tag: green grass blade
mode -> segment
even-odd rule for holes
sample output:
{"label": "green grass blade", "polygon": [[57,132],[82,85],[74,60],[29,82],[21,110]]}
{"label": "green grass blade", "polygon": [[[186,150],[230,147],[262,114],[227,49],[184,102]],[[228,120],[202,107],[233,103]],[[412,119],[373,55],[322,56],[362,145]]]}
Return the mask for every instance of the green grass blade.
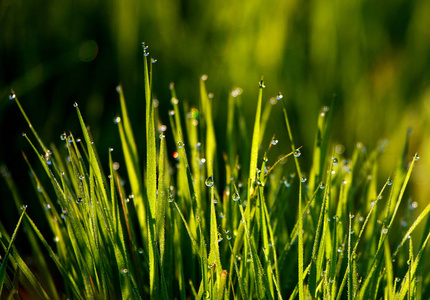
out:
{"label": "green grass blade", "polygon": [[[0,294],[1,294],[6,275],[6,268],[8,263],[9,257],[10,252],[13,244],[16,238],[17,233],[22,221],[23,217],[25,214],[27,207],[28,206],[24,206],[22,210],[23,210],[17,224],[15,228],[11,239],[4,255],[4,257],[0,266]],[[45,294],[47,297],[46,293]]]}

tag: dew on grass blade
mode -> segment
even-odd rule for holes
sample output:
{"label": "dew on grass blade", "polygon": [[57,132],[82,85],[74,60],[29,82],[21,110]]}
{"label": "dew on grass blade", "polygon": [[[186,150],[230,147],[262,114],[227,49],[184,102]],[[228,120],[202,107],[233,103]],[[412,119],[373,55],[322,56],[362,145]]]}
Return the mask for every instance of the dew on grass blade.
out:
{"label": "dew on grass blade", "polygon": [[244,89],[237,87],[239,88],[235,88],[231,93],[231,96],[234,97],[236,97],[242,94],[243,90]]}
{"label": "dew on grass blade", "polygon": [[338,165],[338,159],[336,157],[332,157],[333,166],[334,165]]}
{"label": "dew on grass blade", "polygon": [[161,133],[160,133],[159,137],[161,140],[165,138],[165,136],[163,132]]}
{"label": "dew on grass blade", "polygon": [[214,184],[214,180],[213,176],[209,176],[205,181],[205,185],[208,187],[212,187]]}
{"label": "dew on grass blade", "polygon": [[238,192],[239,191],[235,191],[232,197],[233,201],[236,201],[240,200],[240,196]]}
{"label": "dew on grass blade", "polygon": [[76,102],[74,102],[73,107],[76,107],[74,108],[78,107],[78,103]]}
{"label": "dew on grass blade", "polygon": [[60,139],[64,141],[64,139],[65,141],[67,136],[66,133],[65,132],[60,135]]}
{"label": "dew on grass blade", "polygon": [[169,110],[169,114],[170,116],[174,116],[175,115],[175,111],[173,110]]}
{"label": "dew on grass blade", "polygon": [[259,81],[259,87],[263,89],[264,87],[265,89],[265,85],[264,80],[260,80],[262,81]]}
{"label": "dew on grass blade", "polygon": [[171,103],[174,105],[178,104],[179,102],[180,101],[176,98],[172,97],[171,99]]}
{"label": "dew on grass blade", "polygon": [[320,182],[319,187],[321,189],[325,189],[325,183],[324,182]]}
{"label": "dew on grass blade", "polygon": [[121,117],[117,116],[119,117],[114,118],[113,122],[116,124],[119,124],[121,121]]}
{"label": "dew on grass blade", "polygon": [[9,95],[9,100],[13,100],[16,99],[16,93],[15,95],[14,91],[11,91]]}
{"label": "dew on grass blade", "polygon": [[83,198],[78,197],[76,203],[77,204],[79,204],[83,202]]}
{"label": "dew on grass blade", "polygon": [[181,148],[179,149],[183,148],[184,144],[182,141],[178,141],[177,146],[178,144],[178,148]]}
{"label": "dew on grass blade", "polygon": [[387,185],[390,186],[393,184],[393,181],[390,177],[387,181]]}
{"label": "dew on grass blade", "polygon": [[277,141],[279,140],[275,138],[275,137],[274,135],[271,141],[271,145],[277,145],[279,141]]}
{"label": "dew on grass blade", "polygon": [[416,153],[414,156],[414,161],[418,161],[420,158]]}
{"label": "dew on grass blade", "polygon": [[307,178],[304,176],[301,177],[301,182],[304,183],[307,181]]}
{"label": "dew on grass blade", "polygon": [[109,148],[109,152],[113,152],[114,150],[114,148]]}
{"label": "dew on grass blade", "polygon": [[279,91],[276,97],[276,98],[278,101],[282,99],[283,97],[282,93],[280,92]]}
{"label": "dew on grass blade", "polygon": [[298,149],[296,149],[293,154],[295,156],[293,157],[297,157],[296,158],[301,156],[301,151]]}
{"label": "dew on grass blade", "polygon": [[204,73],[201,77],[202,82],[203,81],[206,81],[208,78],[209,77],[205,74]]}
{"label": "dew on grass blade", "polygon": [[122,268],[120,272],[125,275],[126,273],[127,275],[128,271],[126,268]]}

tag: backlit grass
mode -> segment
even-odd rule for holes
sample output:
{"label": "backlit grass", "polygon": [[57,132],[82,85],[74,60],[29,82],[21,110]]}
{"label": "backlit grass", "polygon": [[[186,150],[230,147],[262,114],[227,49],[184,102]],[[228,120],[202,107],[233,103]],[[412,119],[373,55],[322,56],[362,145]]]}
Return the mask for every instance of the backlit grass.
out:
{"label": "backlit grass", "polygon": [[[122,87],[117,87],[122,115],[115,117],[122,149],[97,149],[77,102],[75,106],[81,133],[63,133],[58,149],[53,143],[48,149],[42,142],[15,95],[11,94],[31,129],[33,135],[22,134],[34,151],[25,155],[35,192],[35,199],[21,199],[12,178],[4,166],[1,172],[22,215],[11,238],[1,225],[0,240],[3,248],[0,272],[2,299],[11,299],[15,296],[46,299],[70,298],[75,299],[188,299],[251,299],[314,298],[333,299],[425,299],[430,296],[427,252],[426,247],[430,236],[428,216],[430,205],[421,210],[417,219],[411,219],[410,212],[417,206],[408,200],[408,184],[415,165],[419,163],[418,155],[401,155],[392,167],[395,171],[382,182],[378,180],[378,157],[383,154],[383,145],[371,151],[358,143],[350,158],[329,139],[331,114],[327,106],[319,112],[313,150],[296,145],[288,117],[288,102],[280,92],[277,96],[278,106],[263,106],[265,82],[261,79],[253,128],[246,128],[240,89],[234,89],[226,101],[227,129],[221,136],[226,139],[227,149],[217,147],[216,130],[212,117],[212,104],[205,87],[206,75],[200,81],[200,107],[190,107],[179,99],[171,85],[171,111],[160,111],[152,104],[152,61],[147,54],[147,47],[144,43],[144,79],[146,106],[146,132],[135,135],[132,124],[140,121],[129,119]],[[272,138],[269,144],[263,143],[272,110],[281,108],[285,119],[284,136]],[[32,268],[13,244],[17,235],[27,235],[32,253]],[[50,232],[41,232],[26,206],[42,206]],[[273,148],[278,147],[278,138],[288,139],[291,146],[279,157],[272,157]],[[37,155],[46,174],[36,174],[26,155]],[[313,154],[310,170],[302,169],[302,150]],[[135,140],[145,138],[144,156],[139,155]],[[100,162],[97,151],[108,151],[109,162]],[[121,156],[126,164],[121,169],[115,159]],[[50,271],[47,260],[52,260],[58,270]],[[168,118],[170,124],[162,124],[160,120]]]}

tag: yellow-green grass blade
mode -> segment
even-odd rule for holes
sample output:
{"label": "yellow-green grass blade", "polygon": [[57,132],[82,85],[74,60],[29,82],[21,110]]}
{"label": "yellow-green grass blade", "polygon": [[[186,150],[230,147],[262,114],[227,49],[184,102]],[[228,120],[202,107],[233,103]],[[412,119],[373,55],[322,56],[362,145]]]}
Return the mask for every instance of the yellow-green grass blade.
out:
{"label": "yellow-green grass blade", "polygon": [[370,269],[363,284],[361,288],[358,292],[358,299],[366,299],[371,285],[375,283],[376,278],[375,277],[380,267],[381,258],[383,253],[383,248],[382,246],[385,239],[389,234],[392,228],[393,223],[405,191],[414,167],[415,163],[418,159],[417,153],[415,154],[409,168],[404,180],[393,212],[390,217],[391,219],[388,225],[382,229],[381,236],[377,251],[372,262]]}
{"label": "yellow-green grass blade", "polygon": [[[12,246],[15,241],[18,230],[21,224],[22,220],[28,206],[24,206],[22,210],[23,210],[16,226],[13,233],[12,237],[9,242],[9,244],[7,248],[1,263],[0,268],[0,294],[1,294],[6,276],[6,271],[10,253]],[[46,298],[47,296],[45,292]]]}
{"label": "yellow-green grass blade", "polygon": [[[119,86],[119,90],[122,118],[114,120],[118,125],[118,126],[124,159],[132,192],[134,196],[134,202],[139,218],[139,224],[143,227],[146,222],[146,211],[144,202],[142,174],[136,144],[130,123],[126,106],[125,100],[121,86]],[[146,237],[146,232],[142,227],[141,233],[144,238]]]}

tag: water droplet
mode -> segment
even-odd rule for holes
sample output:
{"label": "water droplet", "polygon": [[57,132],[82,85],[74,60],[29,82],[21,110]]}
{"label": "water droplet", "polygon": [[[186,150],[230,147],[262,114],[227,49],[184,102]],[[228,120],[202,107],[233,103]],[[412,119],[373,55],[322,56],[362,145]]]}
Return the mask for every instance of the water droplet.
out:
{"label": "water droplet", "polygon": [[338,159],[336,157],[332,157],[333,166],[334,165],[338,165]]}
{"label": "water droplet", "polygon": [[76,203],[77,204],[79,204],[83,202],[83,198],[78,197]]}
{"label": "water droplet", "polygon": [[120,272],[123,274],[127,274],[128,272],[129,271],[125,268],[123,268],[123,270],[122,268]]}
{"label": "water droplet", "polygon": [[208,78],[209,77],[205,74],[204,73],[201,77],[202,82],[203,81],[206,81]]}
{"label": "water droplet", "polygon": [[153,58],[152,57],[151,61],[154,65],[158,60]]}
{"label": "water droplet", "polygon": [[22,205],[21,208],[23,210],[27,209],[28,205]]}
{"label": "water droplet", "polygon": [[208,98],[211,99],[215,96],[214,95],[213,93],[208,93]]}
{"label": "water droplet", "polygon": [[321,189],[325,189],[325,183],[324,182],[320,182],[319,187]]}
{"label": "water droplet", "polygon": [[60,239],[58,236],[55,236],[53,239],[54,242],[57,243],[61,240]]}
{"label": "water droplet", "polygon": [[342,252],[342,248],[339,247],[337,250],[337,252],[341,253]]}
{"label": "water droplet", "polygon": [[182,141],[178,141],[177,146],[178,144],[178,148],[181,148],[179,149],[183,148],[184,145]]}
{"label": "water droplet", "polygon": [[9,100],[14,100],[16,97],[16,93],[15,95],[14,91],[11,91],[9,95]]}
{"label": "water droplet", "polygon": [[240,196],[238,192],[239,191],[235,191],[232,197],[233,201],[236,201],[240,200]]}
{"label": "water droplet", "polygon": [[289,188],[291,185],[286,179],[283,181],[283,182],[286,188]]}
{"label": "water droplet", "polygon": [[393,184],[393,181],[390,177],[387,181],[387,185],[390,186]]}
{"label": "water droplet", "polygon": [[212,200],[213,203],[216,204],[218,203],[218,200],[216,196],[214,196],[214,198]]}
{"label": "water droplet", "polygon": [[118,117],[114,118],[113,122],[116,124],[119,124],[121,121],[121,117],[117,116]]}
{"label": "water droplet", "polygon": [[304,176],[301,177],[301,182],[303,183],[307,181],[307,178]]}
{"label": "water droplet", "polygon": [[169,114],[170,116],[174,116],[175,115],[175,111],[173,110],[169,110]]}
{"label": "water droplet", "polygon": [[164,133],[162,133],[164,132],[160,133],[159,137],[160,139],[164,139],[165,137]]}
{"label": "water droplet", "polygon": [[302,152],[298,149],[296,149],[293,154],[295,158],[296,157],[300,157],[301,153]]}
{"label": "water droplet", "polygon": [[265,88],[265,84],[263,80],[262,79],[259,83],[259,87],[261,88]]}
{"label": "water droplet", "polygon": [[60,137],[61,140],[66,140],[67,135],[66,134],[65,132],[61,134]]}
{"label": "water droplet", "polygon": [[208,187],[212,187],[214,184],[214,180],[213,176],[209,176],[205,181],[205,185]]}
{"label": "water droplet", "polygon": [[236,97],[242,94],[243,90],[244,89],[237,87],[239,88],[235,88],[231,93],[232,97]]}
{"label": "water droplet", "polygon": [[164,132],[167,130],[167,126],[165,125],[161,125],[160,129],[163,133]]}
{"label": "water droplet", "polygon": [[143,248],[139,248],[138,251],[139,254],[143,254],[144,252]]}
{"label": "water droplet", "polygon": [[50,204],[47,204],[44,206],[45,210],[50,210],[51,208]]}
{"label": "water droplet", "polygon": [[414,161],[418,161],[420,158],[416,153],[414,156]]}
{"label": "water droplet", "polygon": [[171,97],[171,102],[173,105],[177,105],[179,102],[179,100],[178,99],[173,97],[172,99]]}
{"label": "water droplet", "polygon": [[283,97],[282,93],[280,92],[279,91],[276,97],[276,98],[278,101],[282,99]]}
{"label": "water droplet", "polygon": [[418,202],[415,201],[411,203],[410,208],[410,209],[414,209],[418,207]]}
{"label": "water droplet", "polygon": [[274,137],[276,136],[274,136],[271,141],[271,145],[277,145],[279,141],[277,141],[279,140]]}
{"label": "water droplet", "polygon": [[168,198],[170,203],[172,203],[174,200],[174,187],[172,186],[171,185],[168,191]]}
{"label": "water droplet", "polygon": [[113,152],[114,150],[114,148],[109,148],[109,152]]}
{"label": "water droplet", "polygon": [[383,228],[382,230],[382,234],[387,234],[388,232],[388,228]]}
{"label": "water droplet", "polygon": [[219,217],[221,218],[225,218],[225,216],[223,212],[220,212]]}
{"label": "water droplet", "polygon": [[346,179],[345,181],[344,179],[342,182],[342,185],[346,185],[347,183]]}

